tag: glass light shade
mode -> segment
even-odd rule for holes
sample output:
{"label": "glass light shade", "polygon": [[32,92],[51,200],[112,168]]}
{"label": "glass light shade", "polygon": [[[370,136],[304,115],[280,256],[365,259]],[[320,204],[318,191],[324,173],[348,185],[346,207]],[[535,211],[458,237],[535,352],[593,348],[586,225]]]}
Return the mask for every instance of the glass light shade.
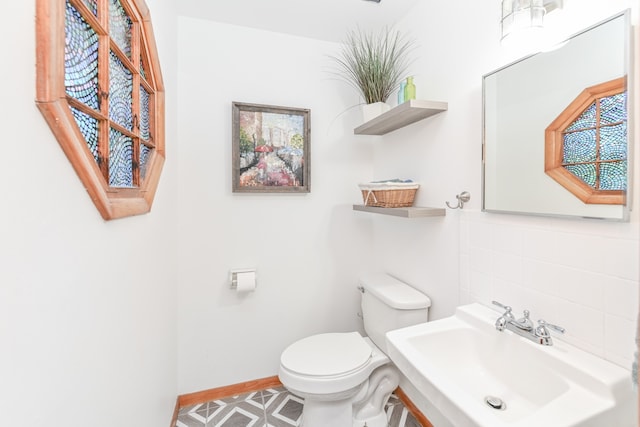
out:
{"label": "glass light shade", "polygon": [[507,43],[513,38],[521,38],[522,34],[539,32],[543,27],[543,23],[546,10],[544,6],[544,0],[503,0],[502,5],[502,17],[501,21],[502,31],[502,36],[501,40],[503,44]]}

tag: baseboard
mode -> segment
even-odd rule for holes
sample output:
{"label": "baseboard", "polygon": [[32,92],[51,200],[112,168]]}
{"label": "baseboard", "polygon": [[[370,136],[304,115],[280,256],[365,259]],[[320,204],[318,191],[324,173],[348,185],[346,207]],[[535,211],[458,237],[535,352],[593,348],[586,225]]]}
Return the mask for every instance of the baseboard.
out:
{"label": "baseboard", "polygon": [[282,385],[277,375],[272,377],[269,377],[236,384],[195,392],[178,396],[178,406],[181,407],[207,402],[213,400],[249,392],[261,390],[272,387],[277,387]]}
{"label": "baseboard", "polygon": [[[202,403],[217,399],[261,390],[272,387],[278,387],[283,385],[277,376],[255,380],[191,393],[178,396],[171,426],[169,427],[175,427],[176,425],[179,409],[186,406]],[[395,394],[408,410],[423,427],[434,427],[425,416],[413,403],[400,387],[395,390]]]}
{"label": "baseboard", "polygon": [[176,404],[175,406],[173,415],[170,427],[176,427],[177,425],[177,421],[180,407],[179,398],[176,399]]}
{"label": "baseboard", "polygon": [[405,406],[409,412],[413,415],[422,427],[434,427],[431,423],[426,417],[414,404],[399,386],[395,392],[396,395],[399,399]]}

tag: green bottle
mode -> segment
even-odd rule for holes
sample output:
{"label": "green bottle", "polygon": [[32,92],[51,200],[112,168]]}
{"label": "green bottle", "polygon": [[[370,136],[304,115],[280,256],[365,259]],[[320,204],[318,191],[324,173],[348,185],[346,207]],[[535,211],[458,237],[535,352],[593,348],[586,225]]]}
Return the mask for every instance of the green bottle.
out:
{"label": "green bottle", "polygon": [[405,102],[411,100],[416,99],[416,88],[414,83],[413,82],[413,77],[407,77],[407,81],[406,85],[404,89],[404,100]]}

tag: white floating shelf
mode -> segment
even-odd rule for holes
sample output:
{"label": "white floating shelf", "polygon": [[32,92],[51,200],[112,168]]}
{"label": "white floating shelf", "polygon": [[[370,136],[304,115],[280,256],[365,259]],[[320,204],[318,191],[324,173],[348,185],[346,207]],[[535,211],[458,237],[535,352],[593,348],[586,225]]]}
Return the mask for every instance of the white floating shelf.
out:
{"label": "white floating shelf", "polygon": [[399,105],[367,122],[354,129],[354,134],[363,135],[383,135],[413,123],[447,110],[449,106],[447,102],[421,100],[409,100],[404,103]]}
{"label": "white floating shelf", "polygon": [[357,204],[353,205],[353,210],[357,211],[402,217],[409,218],[428,217],[445,216],[447,211],[443,208],[417,207],[409,207],[389,208],[368,206]]}

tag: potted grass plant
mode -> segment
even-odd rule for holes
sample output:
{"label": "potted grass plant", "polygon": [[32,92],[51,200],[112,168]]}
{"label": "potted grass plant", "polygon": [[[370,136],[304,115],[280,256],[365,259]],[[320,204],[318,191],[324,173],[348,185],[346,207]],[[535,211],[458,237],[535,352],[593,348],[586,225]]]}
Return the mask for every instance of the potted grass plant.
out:
{"label": "potted grass plant", "polygon": [[390,95],[394,93],[404,79],[410,62],[409,55],[414,46],[413,40],[409,40],[398,31],[386,27],[377,33],[366,32],[359,29],[350,31],[343,42],[339,54],[331,57],[336,63],[336,74],[357,90],[364,100],[363,115],[365,122],[391,108],[386,102]]}

